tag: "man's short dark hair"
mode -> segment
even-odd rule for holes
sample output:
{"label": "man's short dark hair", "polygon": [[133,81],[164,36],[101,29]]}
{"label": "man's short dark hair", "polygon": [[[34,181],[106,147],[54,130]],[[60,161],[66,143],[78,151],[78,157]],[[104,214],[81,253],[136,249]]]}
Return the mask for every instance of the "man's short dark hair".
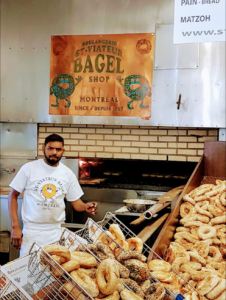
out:
{"label": "man's short dark hair", "polygon": [[64,140],[60,135],[56,134],[52,134],[50,135],[45,138],[45,144],[44,142],[45,147],[49,142],[57,142],[55,141],[59,142],[63,142],[62,143],[64,147]]}

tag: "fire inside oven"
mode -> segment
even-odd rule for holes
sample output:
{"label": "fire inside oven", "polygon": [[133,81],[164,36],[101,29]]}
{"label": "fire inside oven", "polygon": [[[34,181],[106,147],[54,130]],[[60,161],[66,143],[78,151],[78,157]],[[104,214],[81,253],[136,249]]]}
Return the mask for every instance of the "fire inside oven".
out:
{"label": "fire inside oven", "polygon": [[167,191],[174,187],[185,184],[192,173],[196,165],[194,162],[179,162],[157,161],[132,160],[102,159],[93,159],[83,158],[79,160],[79,181],[81,185],[96,186],[105,188],[122,188],[147,190],[153,189],[158,190],[160,186],[162,191]]}

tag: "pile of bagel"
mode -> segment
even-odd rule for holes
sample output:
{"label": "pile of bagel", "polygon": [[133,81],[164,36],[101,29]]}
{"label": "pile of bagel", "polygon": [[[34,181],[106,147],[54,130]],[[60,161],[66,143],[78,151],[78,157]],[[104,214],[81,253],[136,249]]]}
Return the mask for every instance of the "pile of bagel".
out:
{"label": "pile of bagel", "polygon": [[[166,291],[162,283],[154,283],[150,278],[150,270],[146,262],[147,258],[142,254],[143,244],[141,240],[137,237],[126,240],[120,228],[117,224],[112,224],[107,234],[103,233],[95,243],[86,246],[94,255],[84,252],[86,248],[82,246],[78,247],[76,251],[70,251],[66,247],[58,245],[50,245],[44,246],[44,250],[50,254],[54,260],[60,264],[63,270],[59,268],[57,264],[52,264],[52,272],[59,280],[62,278],[63,285],[58,290],[69,299],[83,300],[87,298],[70,282],[70,278],[64,282],[64,270],[69,273],[72,278],[92,297],[96,300],[98,299],[109,300],[160,300],[165,299]],[[128,249],[126,253],[114,241],[115,239],[121,247]],[[98,262],[95,256],[101,261],[102,262]]]}
{"label": "pile of bagel", "polygon": [[[180,225],[176,229],[174,239],[170,244],[164,256],[164,260],[154,259],[148,262],[146,257],[142,254],[143,246],[141,239],[134,237],[126,239],[118,224],[112,224],[107,231],[101,232],[94,243],[79,247],[74,251],[69,251],[66,247],[55,245],[50,245],[43,247],[61,266],[94,299],[117,300],[162,300],[168,296],[164,287],[176,294],[180,293],[188,300],[204,300],[204,296],[211,300],[226,300],[226,194],[226,181],[217,180],[215,184],[202,184],[183,197],[183,202],[180,208]],[[83,300],[87,298],[79,290],[75,288],[69,278],[59,289],[68,299]],[[63,273],[57,266],[51,269],[56,277],[62,278]],[[149,274],[158,279],[161,283],[154,283]],[[92,254],[86,252],[87,247]]]}
{"label": "pile of bagel", "polygon": [[[111,261],[116,266],[119,271],[119,282],[124,284],[123,287],[120,283],[118,286],[122,288],[122,291],[118,290],[121,294],[115,298],[102,298],[107,300],[116,299],[129,300],[139,300],[143,299],[150,300],[160,300],[164,299],[166,295],[166,291],[162,283],[154,283],[150,276],[150,270],[146,262],[147,258],[142,253],[143,247],[143,243],[141,239],[137,237],[126,239],[118,224],[111,224],[108,231],[104,231],[98,238],[98,240],[94,243],[86,246],[92,253],[102,261],[100,265],[105,264],[106,261]],[[102,283],[99,282],[99,286],[102,294],[106,293],[101,288]],[[129,287],[130,291],[124,287]],[[105,280],[106,282],[107,275],[106,273]],[[101,295],[100,297],[96,299],[101,299]],[[98,283],[98,276],[97,281]]]}
{"label": "pile of bagel", "polygon": [[[183,197],[183,202],[180,207],[180,226],[176,228],[176,232],[174,235],[174,241],[171,242],[164,256],[164,260],[170,264],[174,270],[180,274],[186,281],[181,280],[171,283],[171,286],[164,285],[171,290],[173,284],[175,290],[177,289],[184,296],[186,300],[196,300],[200,299],[204,296],[211,300],[226,300],[226,181],[216,180],[216,184],[203,184],[194,189]],[[161,282],[161,278],[155,274],[155,275]],[[191,287],[195,288],[195,292]]]}

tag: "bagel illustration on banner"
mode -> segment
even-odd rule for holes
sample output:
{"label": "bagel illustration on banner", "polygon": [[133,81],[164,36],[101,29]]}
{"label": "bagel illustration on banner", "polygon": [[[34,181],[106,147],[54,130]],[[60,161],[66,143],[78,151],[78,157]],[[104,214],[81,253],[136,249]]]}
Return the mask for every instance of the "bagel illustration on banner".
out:
{"label": "bagel illustration on banner", "polygon": [[[71,101],[67,99],[68,97],[72,95],[75,89],[76,85],[78,85],[82,79],[82,77],[80,76],[74,80],[74,79],[71,75],[67,74],[60,74],[52,80],[52,84],[50,88],[50,95],[54,94],[56,98],[56,104],[51,104],[52,107],[58,107],[59,105],[59,101],[57,100],[63,100],[67,101],[67,104],[63,107],[68,108],[69,108],[71,104]],[[77,80],[77,83],[75,83],[75,80]],[[65,87],[66,85],[66,89]]]}
{"label": "bagel illustration on banner", "polygon": [[127,103],[127,108],[131,110],[135,108],[130,105],[130,104],[135,101],[141,101],[140,106],[140,108],[147,108],[150,106],[144,106],[143,102],[146,96],[151,98],[151,88],[147,79],[144,77],[140,75],[130,75],[125,78],[124,84],[122,83],[124,79],[119,76],[116,78],[123,87],[124,92],[126,96],[127,96],[132,100]]}

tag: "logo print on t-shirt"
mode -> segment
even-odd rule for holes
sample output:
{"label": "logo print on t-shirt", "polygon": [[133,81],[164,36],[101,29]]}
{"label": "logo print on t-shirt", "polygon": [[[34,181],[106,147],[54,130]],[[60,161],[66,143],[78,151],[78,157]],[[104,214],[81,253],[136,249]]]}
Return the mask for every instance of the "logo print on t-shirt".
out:
{"label": "logo print on t-shirt", "polygon": [[44,185],[41,191],[41,193],[45,198],[45,200],[49,200],[47,199],[53,200],[53,198],[56,194],[58,191],[55,185],[51,184],[48,184]]}

